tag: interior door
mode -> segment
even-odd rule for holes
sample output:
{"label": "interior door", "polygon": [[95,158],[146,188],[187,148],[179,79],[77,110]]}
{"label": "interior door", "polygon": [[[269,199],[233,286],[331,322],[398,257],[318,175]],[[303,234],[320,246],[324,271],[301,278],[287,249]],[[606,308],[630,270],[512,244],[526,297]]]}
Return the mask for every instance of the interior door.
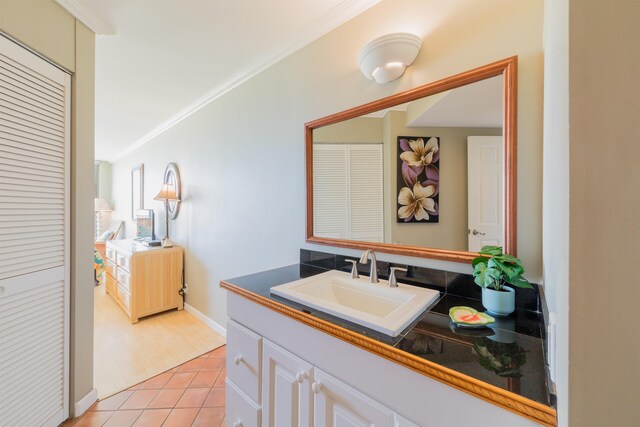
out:
{"label": "interior door", "polygon": [[69,279],[69,164],[70,76],[38,56],[0,35],[0,383],[0,426],[58,426],[68,417]]}
{"label": "interior door", "polygon": [[468,251],[477,252],[484,246],[488,245],[503,246],[504,238],[503,213],[504,195],[503,160],[503,138],[499,136],[469,136],[467,141],[468,183]]}

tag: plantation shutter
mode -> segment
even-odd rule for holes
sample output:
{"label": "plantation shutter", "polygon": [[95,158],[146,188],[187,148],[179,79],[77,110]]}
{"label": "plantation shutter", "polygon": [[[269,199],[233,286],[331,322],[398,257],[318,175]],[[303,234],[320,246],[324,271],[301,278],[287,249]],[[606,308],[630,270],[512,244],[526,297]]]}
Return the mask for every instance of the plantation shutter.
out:
{"label": "plantation shutter", "polygon": [[0,426],[57,426],[68,417],[69,254],[69,168],[70,75],[6,38],[0,36],[0,381]]}
{"label": "plantation shutter", "polygon": [[383,185],[382,144],[314,144],[313,161],[314,207],[314,236],[377,242],[383,242]]}

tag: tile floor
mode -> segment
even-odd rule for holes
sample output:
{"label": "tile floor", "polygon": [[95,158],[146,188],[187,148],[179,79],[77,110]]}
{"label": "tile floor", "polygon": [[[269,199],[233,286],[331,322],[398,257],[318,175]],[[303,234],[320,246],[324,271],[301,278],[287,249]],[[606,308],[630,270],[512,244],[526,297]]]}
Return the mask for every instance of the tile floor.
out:
{"label": "tile floor", "polygon": [[65,423],[63,427],[95,427],[99,426],[110,427],[190,427],[202,426],[213,427],[224,426],[225,404],[225,372],[226,347],[223,346],[130,388],[98,402],[83,415],[77,419]]}

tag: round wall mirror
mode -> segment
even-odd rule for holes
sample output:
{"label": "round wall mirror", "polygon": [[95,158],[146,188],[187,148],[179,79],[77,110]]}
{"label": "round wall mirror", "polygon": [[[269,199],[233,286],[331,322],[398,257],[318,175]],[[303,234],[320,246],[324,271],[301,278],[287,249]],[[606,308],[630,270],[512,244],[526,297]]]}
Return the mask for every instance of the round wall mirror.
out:
{"label": "round wall mirror", "polygon": [[169,163],[165,171],[163,184],[172,184],[179,201],[173,201],[169,202],[168,207],[168,213],[169,219],[174,219],[178,216],[181,200],[181,181],[179,171],[177,165],[174,163]]}

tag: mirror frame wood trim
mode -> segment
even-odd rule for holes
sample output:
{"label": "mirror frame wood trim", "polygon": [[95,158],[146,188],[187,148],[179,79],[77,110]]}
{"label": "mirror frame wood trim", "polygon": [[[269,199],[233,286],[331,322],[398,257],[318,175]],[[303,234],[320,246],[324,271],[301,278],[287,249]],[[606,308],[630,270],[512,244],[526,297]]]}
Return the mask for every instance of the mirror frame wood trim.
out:
{"label": "mirror frame wood trim", "polygon": [[504,252],[517,256],[517,56],[508,58],[461,73],[394,95],[306,123],[305,128],[306,174],[306,242],[310,243],[357,249],[369,249],[386,253],[459,262],[469,262],[478,254],[474,252],[450,250],[413,246],[318,237],[313,235],[313,146],[313,130],[322,127],[354,118],[401,104],[503,74],[504,88],[503,94],[504,104],[504,165],[505,169],[504,184],[504,210],[505,232]]}

